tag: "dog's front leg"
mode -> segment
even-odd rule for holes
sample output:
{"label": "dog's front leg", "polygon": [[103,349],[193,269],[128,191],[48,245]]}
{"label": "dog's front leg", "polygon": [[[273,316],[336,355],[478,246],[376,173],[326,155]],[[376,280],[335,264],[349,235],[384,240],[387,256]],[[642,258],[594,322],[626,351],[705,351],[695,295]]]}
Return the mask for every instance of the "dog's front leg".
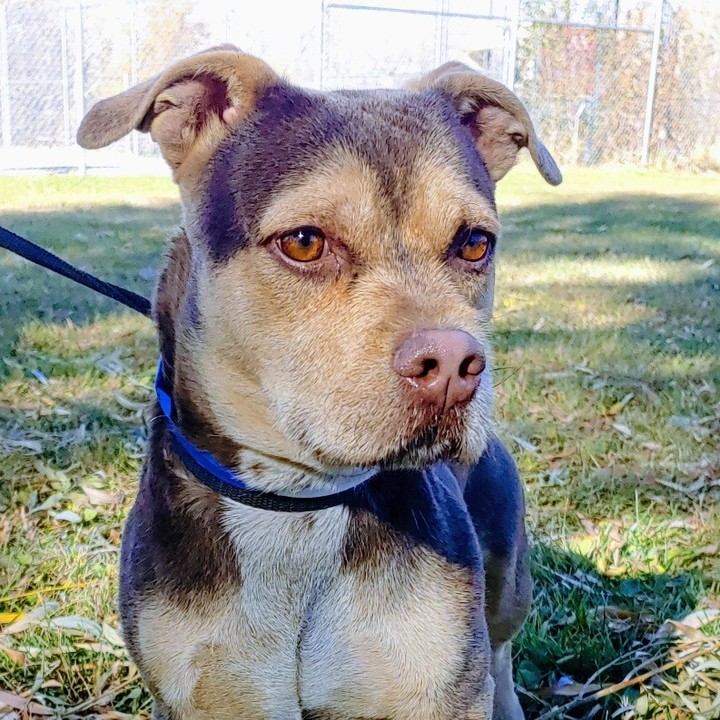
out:
{"label": "dog's front leg", "polygon": [[485,684],[476,701],[473,708],[465,715],[465,720],[495,720],[494,709],[494,698],[496,695],[496,688],[494,679],[492,675],[488,674]]}
{"label": "dog's front leg", "polygon": [[512,639],[519,631],[529,611],[532,589],[528,545],[524,524],[524,502],[522,485],[512,458],[499,440],[493,439],[477,466],[470,471],[465,488],[465,497],[483,548],[486,599],[485,610],[492,649],[491,670],[495,683],[495,696],[493,720],[525,720],[514,687],[512,665]]}
{"label": "dog's front leg", "polygon": [[496,682],[495,691],[495,703],[493,720],[524,720],[525,717],[514,688],[512,660],[512,643],[508,641],[494,648],[492,660],[492,672]]}

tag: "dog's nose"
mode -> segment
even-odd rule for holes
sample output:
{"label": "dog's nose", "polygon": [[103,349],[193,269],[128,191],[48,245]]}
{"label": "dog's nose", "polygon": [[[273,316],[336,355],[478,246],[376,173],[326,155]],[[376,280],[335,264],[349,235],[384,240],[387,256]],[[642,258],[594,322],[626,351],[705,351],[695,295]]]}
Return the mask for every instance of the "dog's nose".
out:
{"label": "dog's nose", "polygon": [[469,401],[473,396],[480,382],[480,376],[486,365],[485,358],[479,343],[473,336],[461,330],[430,330],[413,334],[400,345],[395,354],[393,364],[394,370],[412,386],[418,398],[433,405],[440,411],[447,411],[452,407]]}

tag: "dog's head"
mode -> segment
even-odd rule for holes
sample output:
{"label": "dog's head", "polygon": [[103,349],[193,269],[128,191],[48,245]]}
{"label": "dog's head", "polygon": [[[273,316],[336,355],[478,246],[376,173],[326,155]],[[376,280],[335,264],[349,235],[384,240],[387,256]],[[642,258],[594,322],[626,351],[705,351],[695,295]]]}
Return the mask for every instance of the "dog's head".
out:
{"label": "dog's head", "polygon": [[158,291],[156,306],[164,352],[174,367],[176,397],[185,429],[205,447],[216,439],[236,466],[259,473],[276,463],[330,473],[360,466],[421,466],[443,457],[471,463],[484,449],[492,403],[488,331],[493,295],[494,251],[500,228],[494,201],[494,186],[514,164],[518,151],[526,146],[540,173],[549,183],[560,183],[560,171],[536,135],[525,108],[509,89],[458,64],[445,65],[405,90],[314,92],[288,85],[261,61],[224,45],[180,62],[149,81],[93,107],[77,134],[83,147],[102,147],[134,129],[149,131],[171,168],[182,193],[185,236],[176,241]]}

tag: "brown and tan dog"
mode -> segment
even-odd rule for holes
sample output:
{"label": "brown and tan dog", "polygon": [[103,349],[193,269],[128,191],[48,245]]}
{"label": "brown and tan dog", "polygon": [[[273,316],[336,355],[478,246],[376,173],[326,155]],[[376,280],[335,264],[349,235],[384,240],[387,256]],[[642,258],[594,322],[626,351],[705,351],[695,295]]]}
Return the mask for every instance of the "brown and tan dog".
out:
{"label": "brown and tan dog", "polygon": [[[522,719],[513,686],[510,642],[526,615],[530,594],[521,486],[511,459],[491,430],[492,393],[488,331],[493,295],[493,254],[499,227],[493,189],[526,146],[545,180],[557,185],[561,176],[519,100],[505,87],[456,64],[444,66],[406,90],[314,92],[292,86],[255,58],[224,45],[177,63],[160,75],[91,109],[77,134],[83,147],[103,147],[134,129],[150,132],[172,169],[183,200],[183,230],[174,237],[156,295],[155,312],[164,364],[162,377],[174,407],[164,415],[158,405],[139,493],[123,538],[120,603],[126,642],[156,700],[156,719],[383,720]],[[213,485],[180,450],[177,432],[257,492],[246,497],[284,497],[291,507],[266,509]]]}

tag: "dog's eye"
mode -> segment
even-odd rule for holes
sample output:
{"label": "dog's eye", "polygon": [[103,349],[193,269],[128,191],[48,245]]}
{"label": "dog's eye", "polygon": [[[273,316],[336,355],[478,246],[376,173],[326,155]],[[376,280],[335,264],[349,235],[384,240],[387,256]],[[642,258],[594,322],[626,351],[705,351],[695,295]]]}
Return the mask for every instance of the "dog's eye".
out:
{"label": "dog's eye", "polygon": [[468,262],[475,263],[481,262],[487,258],[494,247],[495,241],[495,237],[492,233],[476,228],[465,228],[460,231],[458,239],[459,240],[457,253],[460,258]]}
{"label": "dog's eye", "polygon": [[290,259],[299,262],[310,262],[318,260],[322,257],[325,249],[326,243],[325,237],[319,229],[311,227],[301,227],[279,238],[277,241],[278,246],[282,253]]}

